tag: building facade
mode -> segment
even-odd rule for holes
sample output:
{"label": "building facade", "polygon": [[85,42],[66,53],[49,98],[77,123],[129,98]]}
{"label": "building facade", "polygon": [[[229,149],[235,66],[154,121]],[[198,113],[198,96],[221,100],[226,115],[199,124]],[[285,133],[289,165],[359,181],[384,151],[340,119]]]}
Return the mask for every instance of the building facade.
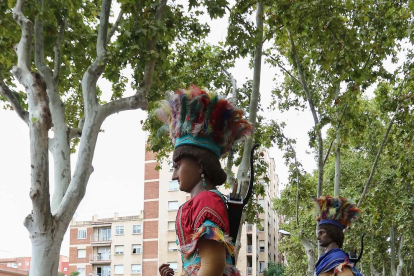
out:
{"label": "building facade", "polygon": [[109,276],[112,275],[138,275],[142,274],[142,243],[143,213],[135,216],[130,216],[120,217],[116,214],[111,218],[104,218],[100,219],[95,215],[91,221],[72,221],[70,228],[70,234],[69,273],[78,271],[80,276],[89,275]]}
{"label": "building facade", "polygon": [[[176,275],[180,274],[182,265],[181,256],[177,248],[175,228],[175,221],[178,208],[191,198],[189,194],[179,191],[178,181],[171,181],[173,170],[172,162],[167,162],[161,165],[159,170],[155,170],[158,164],[153,153],[147,152],[145,158],[145,172],[143,189],[144,195],[144,209],[142,215],[135,217],[116,217],[109,219],[99,219],[95,217],[92,221],[82,222],[73,222],[70,227],[70,271],[80,271],[80,276],[87,275],[97,275],[101,276],[118,275],[131,275],[140,274],[144,276],[151,276],[158,275],[158,266],[166,262],[176,271]],[[268,167],[267,177],[271,182],[265,183],[261,180],[265,186],[266,195],[258,199],[265,212],[259,215],[261,225],[244,224],[242,229],[241,240],[242,245],[239,252],[237,266],[243,275],[262,275],[263,270],[267,267],[269,261],[278,262],[278,222],[277,215],[272,209],[272,198],[279,197],[279,184],[275,169],[274,160],[264,151],[263,157]],[[134,235],[134,228],[139,226],[139,235]],[[222,190],[223,194],[228,194],[229,191]]]}
{"label": "building facade", "polygon": [[[17,257],[13,258],[0,258],[0,276],[7,275],[28,275],[30,270],[31,257]],[[59,263],[58,272],[62,272],[65,276],[69,276],[68,269],[68,265],[69,257],[61,255],[59,257]]]}

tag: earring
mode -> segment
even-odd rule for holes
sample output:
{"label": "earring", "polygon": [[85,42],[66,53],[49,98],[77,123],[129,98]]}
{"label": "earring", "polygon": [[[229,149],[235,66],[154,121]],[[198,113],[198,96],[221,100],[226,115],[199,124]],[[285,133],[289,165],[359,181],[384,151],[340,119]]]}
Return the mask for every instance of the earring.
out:
{"label": "earring", "polygon": [[203,187],[206,187],[206,183],[204,174],[201,174],[201,177],[203,181],[202,184]]}

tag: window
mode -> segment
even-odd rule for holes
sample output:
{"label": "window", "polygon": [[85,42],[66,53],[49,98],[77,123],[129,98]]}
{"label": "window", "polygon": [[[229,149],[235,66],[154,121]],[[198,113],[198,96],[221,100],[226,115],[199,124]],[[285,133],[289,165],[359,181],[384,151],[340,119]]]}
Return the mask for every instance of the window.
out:
{"label": "window", "polygon": [[173,162],[169,162],[168,166],[169,164],[169,171],[173,171],[174,169],[174,163]]}
{"label": "window", "polygon": [[168,231],[175,231],[175,221],[169,221],[168,224]]}
{"label": "window", "polygon": [[79,275],[77,276],[85,276],[85,268],[77,268],[77,272],[79,272]]}
{"label": "window", "polygon": [[114,265],[114,274],[123,274],[124,272],[123,265]]}
{"label": "window", "polygon": [[77,258],[86,258],[86,249],[78,249],[77,252]]}
{"label": "window", "polygon": [[265,244],[264,240],[260,240],[259,243],[259,252],[264,252],[265,250]]}
{"label": "window", "polygon": [[169,182],[169,191],[178,191],[179,189],[179,184],[177,180],[172,180],[170,181]]}
{"label": "window", "polygon": [[135,244],[133,245],[132,246],[132,254],[141,254],[141,244]]}
{"label": "window", "polygon": [[18,266],[21,266],[23,264],[19,263],[18,262]]}
{"label": "window", "polygon": [[169,263],[170,267],[171,268],[175,271],[177,271],[177,262],[171,262]]}
{"label": "window", "polygon": [[64,266],[63,271],[67,271],[67,267],[65,267]]}
{"label": "window", "polygon": [[264,272],[265,268],[265,262],[264,261],[260,261],[259,264],[259,272],[262,273]]}
{"label": "window", "polygon": [[141,273],[141,264],[132,264],[131,269],[131,273]]}
{"label": "window", "polygon": [[168,204],[168,210],[178,210],[178,201],[169,201]]}
{"label": "window", "polygon": [[115,245],[115,255],[119,255],[124,254],[124,246],[122,245]]}
{"label": "window", "polygon": [[264,220],[260,220],[260,225],[258,225],[259,231],[264,231],[264,228],[265,224]]}
{"label": "window", "polygon": [[86,229],[78,229],[78,239],[86,239],[86,235],[87,233]]}
{"label": "window", "polygon": [[168,251],[177,251],[177,246],[176,242],[168,242]]}
{"label": "window", "polygon": [[258,202],[264,210],[265,207],[264,202],[264,199],[259,199]]}
{"label": "window", "polygon": [[116,226],[116,235],[124,235],[124,226]]}
{"label": "window", "polygon": [[25,261],[25,265],[28,266],[29,266],[30,262],[29,261]]}
{"label": "window", "polygon": [[133,234],[141,234],[141,225],[133,225],[133,232],[132,230]]}

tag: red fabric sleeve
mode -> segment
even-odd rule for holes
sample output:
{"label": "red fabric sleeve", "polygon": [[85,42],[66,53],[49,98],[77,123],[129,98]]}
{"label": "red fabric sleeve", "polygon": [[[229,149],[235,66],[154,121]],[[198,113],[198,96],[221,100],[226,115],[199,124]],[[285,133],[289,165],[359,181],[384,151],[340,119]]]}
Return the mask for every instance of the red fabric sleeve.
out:
{"label": "red fabric sleeve", "polygon": [[192,214],[192,228],[195,229],[199,228],[204,221],[209,220],[217,224],[225,233],[229,233],[229,225],[227,211],[226,207],[222,199],[219,195],[214,192],[207,191],[203,192],[194,197],[192,207],[193,207]]}

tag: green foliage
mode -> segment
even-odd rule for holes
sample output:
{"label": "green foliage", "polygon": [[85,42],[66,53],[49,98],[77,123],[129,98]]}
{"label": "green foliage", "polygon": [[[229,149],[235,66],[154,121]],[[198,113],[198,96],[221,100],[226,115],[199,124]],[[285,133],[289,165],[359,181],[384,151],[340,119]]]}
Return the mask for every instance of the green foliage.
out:
{"label": "green foliage", "polygon": [[71,271],[70,276],[77,276],[81,273],[77,272],[72,272]]}
{"label": "green foliage", "polygon": [[66,275],[62,272],[58,272],[58,276],[64,276]]}
{"label": "green foliage", "polygon": [[285,269],[283,265],[279,263],[277,263],[269,262],[268,267],[263,271],[263,275],[266,276],[280,276],[284,275],[284,271]]}

